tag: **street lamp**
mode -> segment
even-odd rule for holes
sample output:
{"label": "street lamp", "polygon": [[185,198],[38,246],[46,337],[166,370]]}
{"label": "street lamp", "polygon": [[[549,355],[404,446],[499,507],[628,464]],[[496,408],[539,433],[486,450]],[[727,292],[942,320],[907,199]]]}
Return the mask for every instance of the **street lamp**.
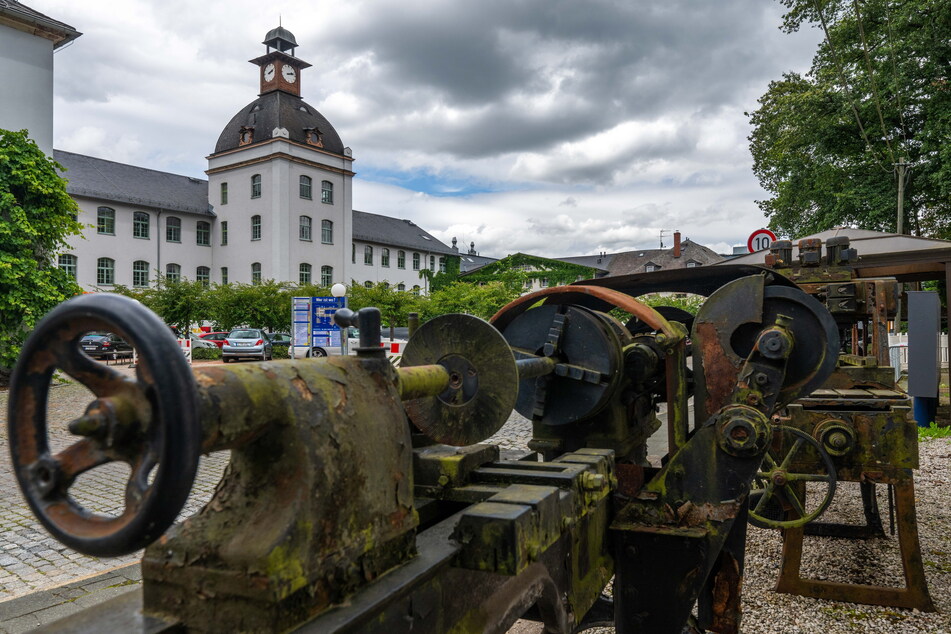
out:
{"label": "street lamp", "polygon": [[[348,355],[348,350],[349,328],[340,326],[341,338],[341,349],[344,356]],[[336,298],[345,297],[346,293],[346,286],[341,283],[334,283],[330,289],[332,296]],[[346,307],[346,299],[344,302],[344,307]]]}

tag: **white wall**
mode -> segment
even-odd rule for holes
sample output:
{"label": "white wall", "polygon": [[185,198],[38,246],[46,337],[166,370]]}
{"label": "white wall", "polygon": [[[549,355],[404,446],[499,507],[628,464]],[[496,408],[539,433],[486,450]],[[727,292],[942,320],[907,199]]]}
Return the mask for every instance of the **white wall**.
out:
{"label": "white wall", "polygon": [[52,155],[53,135],[53,42],[0,24],[0,76],[4,86],[0,91],[0,128],[16,131],[26,128],[42,150],[48,155]]}

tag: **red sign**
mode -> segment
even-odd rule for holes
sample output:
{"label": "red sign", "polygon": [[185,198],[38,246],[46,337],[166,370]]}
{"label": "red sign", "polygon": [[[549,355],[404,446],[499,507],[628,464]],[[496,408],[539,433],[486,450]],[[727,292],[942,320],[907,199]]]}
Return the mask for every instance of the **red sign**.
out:
{"label": "red sign", "polygon": [[766,249],[770,246],[771,242],[777,240],[776,234],[765,228],[754,231],[749,237],[747,243],[748,251],[752,253]]}

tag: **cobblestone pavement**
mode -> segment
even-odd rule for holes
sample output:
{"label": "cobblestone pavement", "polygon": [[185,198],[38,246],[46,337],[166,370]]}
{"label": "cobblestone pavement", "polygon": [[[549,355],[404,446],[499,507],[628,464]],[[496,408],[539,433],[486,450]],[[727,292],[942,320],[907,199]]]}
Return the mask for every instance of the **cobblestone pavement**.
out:
{"label": "cobblestone pavement", "polygon": [[[0,496],[3,506],[0,510],[0,602],[38,590],[61,585],[82,577],[137,561],[142,557],[140,552],[117,558],[99,558],[82,555],[61,544],[48,534],[31,512],[17,485],[9,455],[6,420],[8,393],[3,390],[0,394]],[[90,511],[107,514],[121,513],[126,482],[130,470],[126,464],[112,463],[90,471],[79,477],[70,491],[77,502]],[[55,452],[72,444],[76,438],[67,431],[65,425],[82,413],[85,407],[94,397],[81,385],[69,383],[52,386],[48,402],[49,433],[51,449]],[[182,516],[190,515],[200,509],[210,497],[228,461],[228,451],[202,457],[196,480]]]}

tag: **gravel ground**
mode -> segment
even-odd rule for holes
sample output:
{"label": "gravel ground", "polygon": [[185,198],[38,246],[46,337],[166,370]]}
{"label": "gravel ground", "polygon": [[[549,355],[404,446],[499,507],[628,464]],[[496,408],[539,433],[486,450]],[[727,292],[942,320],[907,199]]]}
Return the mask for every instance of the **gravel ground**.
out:
{"label": "gravel ground", "polygon": [[[951,634],[951,507],[948,503],[948,493],[951,489],[951,439],[935,439],[920,445],[921,469],[916,472],[916,498],[922,550],[930,591],[939,612],[927,614],[915,611],[830,602],[773,593],[781,552],[780,533],[750,527],[743,595],[743,633],[908,633]],[[27,512],[18,491],[2,485],[11,478],[5,424],[0,431],[0,482],[4,507],[0,515],[0,569],[0,599],[60,583],[137,558],[135,554],[120,561],[86,558],[56,546]],[[817,578],[898,586],[903,585],[896,538],[861,541],[805,538],[803,574]],[[62,423],[76,416],[89,400],[88,392],[77,385],[53,388],[50,399],[50,420]],[[857,485],[841,484],[826,518],[855,522],[862,517]],[[202,475],[185,512],[191,513],[206,501],[228,457],[217,455],[203,461]],[[491,441],[512,449],[521,449],[532,435],[529,422],[516,414]],[[90,505],[105,510],[119,501],[91,480],[87,492],[78,491]],[[47,555],[52,561],[42,563],[45,571],[24,571],[22,563],[8,564],[10,554],[21,551],[34,558]],[[120,490],[126,476],[119,470],[105,478],[106,485]],[[513,632],[540,632],[536,626],[522,623]],[[6,414],[6,393],[0,392],[0,417]],[[881,508],[887,513],[883,487],[879,487]],[[66,436],[56,436],[54,443],[66,443]]]}

